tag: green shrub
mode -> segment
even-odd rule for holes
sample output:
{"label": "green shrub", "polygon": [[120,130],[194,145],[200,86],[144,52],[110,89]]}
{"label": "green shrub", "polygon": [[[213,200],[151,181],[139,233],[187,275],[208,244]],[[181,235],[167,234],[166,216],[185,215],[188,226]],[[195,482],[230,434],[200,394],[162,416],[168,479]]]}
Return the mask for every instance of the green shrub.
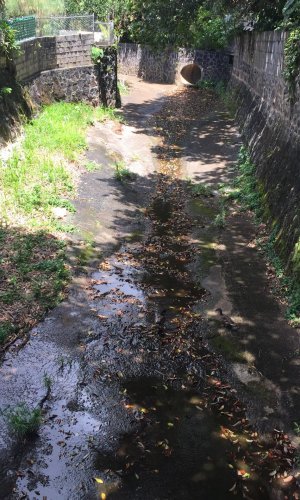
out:
{"label": "green shrub", "polygon": [[0,20],[0,32],[2,32],[3,40],[3,41],[0,45],[0,54],[4,55],[7,59],[11,61],[15,55],[16,55],[20,52],[20,48],[16,40],[15,36],[15,32],[9,25],[5,20]]}
{"label": "green shrub", "polygon": [[285,56],[285,68],[283,74],[285,79],[288,84],[292,98],[294,94],[296,83],[296,79],[300,72],[300,28],[295,29],[289,34],[285,44],[284,52]]}
{"label": "green shrub", "polygon": [[92,47],[91,52],[91,57],[94,64],[99,64],[101,61],[104,55],[104,51],[102,48],[96,47]]}
{"label": "green shrub", "polygon": [[206,9],[204,6],[200,6],[196,14],[196,18],[189,28],[192,34],[193,44],[195,47],[203,49],[222,49],[228,45],[233,35],[234,27],[224,15],[219,15],[210,10]]}

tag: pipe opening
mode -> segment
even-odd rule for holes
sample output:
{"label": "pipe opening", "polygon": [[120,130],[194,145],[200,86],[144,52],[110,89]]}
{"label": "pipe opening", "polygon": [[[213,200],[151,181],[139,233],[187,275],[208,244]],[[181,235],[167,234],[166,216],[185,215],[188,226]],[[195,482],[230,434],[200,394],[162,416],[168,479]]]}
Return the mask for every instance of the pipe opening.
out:
{"label": "pipe opening", "polygon": [[185,82],[183,83],[188,83],[192,85],[196,85],[201,79],[202,73],[201,68],[195,63],[191,64],[189,64],[183,67],[180,73],[182,78]]}

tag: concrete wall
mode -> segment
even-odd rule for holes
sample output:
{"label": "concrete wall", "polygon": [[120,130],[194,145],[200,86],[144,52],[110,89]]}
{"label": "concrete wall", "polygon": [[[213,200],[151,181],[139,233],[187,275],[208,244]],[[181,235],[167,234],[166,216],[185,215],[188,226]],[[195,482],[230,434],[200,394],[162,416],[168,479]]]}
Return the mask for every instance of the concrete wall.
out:
{"label": "concrete wall", "polygon": [[76,35],[55,37],[46,37],[38,38],[21,43],[21,53],[15,61],[16,74],[19,81],[25,81],[42,72],[47,70],[67,68],[92,65],[91,56],[91,47],[94,43],[94,38],[93,34]]}
{"label": "concrete wall", "polygon": [[137,76],[147,81],[159,83],[172,83],[182,81],[180,74],[182,68],[188,64],[197,63],[203,70],[202,78],[210,80],[229,80],[231,71],[230,58],[228,53],[222,51],[192,50],[183,49],[175,50],[167,49],[161,52],[153,51],[150,47],[133,44],[120,44],[118,55],[118,69],[121,74],[128,75]]}
{"label": "concrete wall", "polygon": [[297,254],[297,245],[300,235],[300,89],[298,80],[294,97],[292,98],[283,76],[284,64],[284,44],[287,34],[280,32],[266,32],[244,34],[236,40],[234,63],[231,81],[231,85],[235,92],[238,106],[237,121],[245,141],[248,145],[255,165],[260,188],[265,195],[265,216],[278,228],[277,243],[278,251],[293,271],[300,273],[300,261],[296,266]]}

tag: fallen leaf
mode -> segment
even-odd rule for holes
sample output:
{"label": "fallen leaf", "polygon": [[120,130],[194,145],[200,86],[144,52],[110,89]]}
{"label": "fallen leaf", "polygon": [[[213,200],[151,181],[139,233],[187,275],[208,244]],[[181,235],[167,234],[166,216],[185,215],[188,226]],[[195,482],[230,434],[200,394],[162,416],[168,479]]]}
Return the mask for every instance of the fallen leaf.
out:
{"label": "fallen leaf", "polygon": [[294,480],[294,476],[290,475],[290,476],[284,478],[283,481],[285,484],[288,484]]}
{"label": "fallen leaf", "polygon": [[269,476],[274,477],[276,475],[277,471],[278,470],[276,470],[272,471],[270,474],[269,472]]}

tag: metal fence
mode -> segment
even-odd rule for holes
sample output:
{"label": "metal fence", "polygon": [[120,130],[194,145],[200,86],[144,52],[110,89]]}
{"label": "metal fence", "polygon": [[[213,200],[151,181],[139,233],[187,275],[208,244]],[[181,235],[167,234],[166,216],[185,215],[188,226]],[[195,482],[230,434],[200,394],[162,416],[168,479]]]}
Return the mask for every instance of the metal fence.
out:
{"label": "metal fence", "polygon": [[29,16],[12,19],[7,21],[15,32],[17,41],[20,41],[36,37],[53,36],[60,36],[77,34],[82,33],[94,33],[95,42],[99,43],[102,45],[111,45],[114,41],[114,26],[113,22],[109,22],[95,21],[95,15],[74,15],[72,16],[57,16],[37,18],[34,16]]}
{"label": "metal fence", "polygon": [[57,36],[74,34],[81,33],[90,33],[94,32],[94,23],[95,25],[94,15],[79,15],[77,16],[61,16],[43,17],[37,19],[37,36],[41,37],[44,36]]}
{"label": "metal fence", "polygon": [[17,41],[21,41],[22,40],[36,37],[36,20],[35,16],[27,16],[25,17],[15,18],[11,20],[6,21],[15,32],[15,36]]}

